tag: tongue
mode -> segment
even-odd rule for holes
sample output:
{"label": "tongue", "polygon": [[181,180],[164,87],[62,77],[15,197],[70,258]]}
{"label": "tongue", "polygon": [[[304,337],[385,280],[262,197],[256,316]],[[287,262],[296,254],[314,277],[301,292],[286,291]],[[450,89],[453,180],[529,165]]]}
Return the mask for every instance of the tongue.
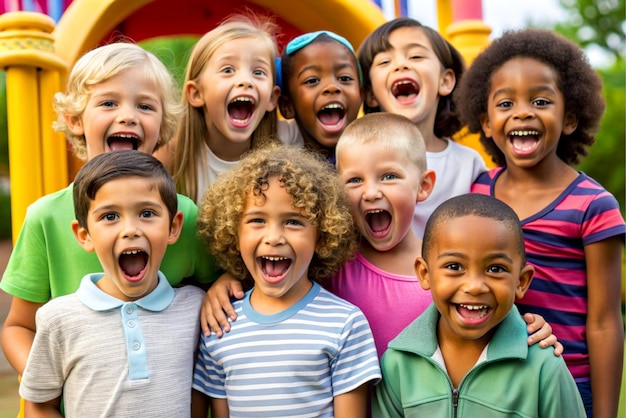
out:
{"label": "tongue", "polygon": [[286,271],[290,264],[290,260],[285,260],[275,261],[265,260],[265,270],[267,275],[274,277],[281,276]]}
{"label": "tongue", "polygon": [[534,147],[537,141],[535,137],[514,137],[512,140],[512,144],[515,149],[525,150],[530,149]]}
{"label": "tongue", "polygon": [[134,146],[133,141],[121,139],[109,139],[108,143],[109,147],[112,151],[125,150],[131,150],[135,149]]}
{"label": "tongue", "polygon": [[391,218],[390,214],[386,211],[381,212],[368,214],[367,219],[368,217],[368,223],[372,231],[377,232],[381,232],[386,230],[389,226],[391,222]]}
{"label": "tongue", "polygon": [[228,107],[228,111],[231,117],[238,120],[245,120],[249,118],[250,114],[250,107],[251,107],[249,103],[241,102],[232,102]]}
{"label": "tongue", "polygon": [[484,310],[470,310],[466,308],[459,305],[458,305],[457,309],[459,313],[463,318],[475,320],[480,318],[483,311]]}
{"label": "tongue", "polygon": [[137,254],[122,254],[119,262],[122,269],[128,276],[133,277],[137,276],[145,268],[147,261],[147,254],[141,252]]}
{"label": "tongue", "polygon": [[319,112],[318,117],[321,122],[325,125],[336,125],[342,120],[343,116],[343,111],[339,109],[326,110],[326,109]]}

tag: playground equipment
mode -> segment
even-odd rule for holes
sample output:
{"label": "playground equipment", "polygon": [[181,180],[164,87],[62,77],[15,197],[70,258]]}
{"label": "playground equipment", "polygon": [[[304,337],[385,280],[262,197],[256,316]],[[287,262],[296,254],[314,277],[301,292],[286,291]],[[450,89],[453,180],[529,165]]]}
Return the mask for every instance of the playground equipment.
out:
{"label": "playground equipment", "polygon": [[[51,105],[54,93],[61,90],[69,69],[81,55],[99,44],[108,42],[119,34],[136,41],[162,36],[205,33],[230,14],[247,10],[275,16],[286,40],[302,32],[326,29],[343,35],[357,48],[370,32],[386,20],[382,12],[371,0],[306,0],[285,2],[281,0],[232,0],[225,2],[210,0],[178,0],[174,8],[169,0],[50,0],[47,4],[58,16],[60,7],[66,7],[58,21],[43,13],[31,11],[9,11],[0,15],[0,65],[6,70],[12,222],[12,237],[16,240],[29,204],[44,195],[65,187],[71,180],[73,160],[62,135],[53,131],[51,125],[56,116]],[[469,63],[487,44],[490,30],[482,20],[481,0],[438,0],[438,27]],[[473,139],[461,138],[461,141],[473,146]],[[31,10],[36,2],[30,0]]]}

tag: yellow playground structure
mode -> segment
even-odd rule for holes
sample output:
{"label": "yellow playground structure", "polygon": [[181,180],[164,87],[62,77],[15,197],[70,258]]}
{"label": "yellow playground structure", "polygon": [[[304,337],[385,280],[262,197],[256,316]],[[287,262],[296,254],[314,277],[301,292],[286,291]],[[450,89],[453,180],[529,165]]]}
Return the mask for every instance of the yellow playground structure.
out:
{"label": "yellow playground structure", "polygon": [[[55,92],[62,90],[68,71],[79,56],[103,42],[113,32],[127,36],[137,41],[150,37],[204,33],[229,14],[245,9],[273,15],[288,35],[323,29],[331,30],[344,36],[357,48],[368,34],[386,20],[382,10],[372,0],[231,0],[225,3],[214,0],[178,0],[174,8],[169,0],[75,0],[62,2],[64,9],[57,22],[47,14],[33,11],[7,11],[0,15],[0,64],[6,71],[12,223],[12,237],[16,240],[29,204],[44,195],[65,187],[71,180],[73,159],[63,136],[52,129],[52,123],[56,117],[52,107],[52,99]],[[487,45],[490,29],[482,20],[481,0],[437,0],[438,28],[469,62]],[[476,138],[462,138],[471,146],[477,145]],[[396,7],[403,2],[395,0]]]}

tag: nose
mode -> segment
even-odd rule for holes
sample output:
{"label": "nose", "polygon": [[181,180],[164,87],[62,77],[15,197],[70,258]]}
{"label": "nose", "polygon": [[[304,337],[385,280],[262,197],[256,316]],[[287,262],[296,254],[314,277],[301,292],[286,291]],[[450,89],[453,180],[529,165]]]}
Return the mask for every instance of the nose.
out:
{"label": "nose", "polygon": [[367,182],[369,183],[365,183],[362,198],[366,201],[373,201],[382,198],[382,192],[378,186],[379,185],[375,182]]}
{"label": "nose", "polygon": [[236,84],[238,88],[239,87],[246,88],[251,88],[253,85],[252,80],[251,82],[250,78],[245,75],[241,75],[238,79]]}
{"label": "nose", "polygon": [[126,217],[128,218],[122,220],[122,229],[120,232],[121,237],[125,239],[135,239],[141,235],[141,231],[134,219]]}
{"label": "nose", "polygon": [[530,119],[534,117],[535,115],[534,109],[530,105],[521,103],[523,104],[517,104],[516,112],[515,112],[514,116],[516,119],[523,120]]}
{"label": "nose", "polygon": [[335,94],[340,92],[340,88],[339,87],[336,83],[332,82],[331,81],[324,89],[324,94]]}
{"label": "nose", "polygon": [[285,239],[282,226],[277,223],[269,223],[266,229],[266,233],[264,239],[264,243],[270,246],[277,246],[282,245],[286,242]]}
{"label": "nose", "polygon": [[463,284],[463,291],[471,295],[478,295],[487,292],[488,288],[486,284],[483,275],[479,274],[468,272],[465,277]]}
{"label": "nose", "polygon": [[136,124],[138,120],[137,117],[137,109],[133,106],[127,105],[120,106],[117,118],[117,122],[123,124],[132,125]]}
{"label": "nose", "polygon": [[395,71],[402,71],[408,69],[409,67],[407,59],[404,57],[396,57],[395,60],[395,65],[394,67]]}

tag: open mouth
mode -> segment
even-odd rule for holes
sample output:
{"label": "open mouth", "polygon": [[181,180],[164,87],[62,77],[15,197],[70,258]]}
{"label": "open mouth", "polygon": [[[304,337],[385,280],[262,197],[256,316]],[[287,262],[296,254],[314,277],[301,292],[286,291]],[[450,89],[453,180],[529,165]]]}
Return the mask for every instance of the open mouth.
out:
{"label": "open mouth", "polygon": [[145,273],[148,260],[148,255],[145,251],[138,250],[123,251],[119,258],[119,265],[126,278],[131,281],[136,281],[141,279]]}
{"label": "open mouth", "polygon": [[533,130],[517,130],[509,133],[508,138],[512,145],[513,149],[519,152],[527,152],[531,151],[536,148],[539,141],[541,135],[540,132]]}
{"label": "open mouth", "polygon": [[406,100],[411,99],[417,96],[420,92],[420,88],[418,84],[413,81],[409,80],[400,80],[392,85],[391,92],[394,97],[399,100]]}
{"label": "open mouth", "polygon": [[124,150],[137,150],[141,143],[140,139],[136,135],[126,134],[114,134],[107,138],[107,144],[111,151]]}
{"label": "open mouth", "polygon": [[229,116],[234,123],[240,125],[244,125],[248,123],[254,112],[255,106],[255,102],[249,97],[238,97],[229,103],[227,109]]}
{"label": "open mouth", "polygon": [[340,124],[344,119],[345,115],[345,111],[342,105],[335,103],[327,105],[323,108],[317,113],[317,117],[320,122],[324,125],[333,126]]}
{"label": "open mouth", "polygon": [[367,223],[371,232],[375,235],[383,235],[389,230],[391,223],[392,218],[390,213],[385,210],[379,209],[370,211],[365,214],[365,220]]}
{"label": "open mouth", "polygon": [[477,320],[481,319],[487,315],[491,308],[485,305],[475,305],[457,304],[457,311],[459,315],[465,319],[472,320]]}

